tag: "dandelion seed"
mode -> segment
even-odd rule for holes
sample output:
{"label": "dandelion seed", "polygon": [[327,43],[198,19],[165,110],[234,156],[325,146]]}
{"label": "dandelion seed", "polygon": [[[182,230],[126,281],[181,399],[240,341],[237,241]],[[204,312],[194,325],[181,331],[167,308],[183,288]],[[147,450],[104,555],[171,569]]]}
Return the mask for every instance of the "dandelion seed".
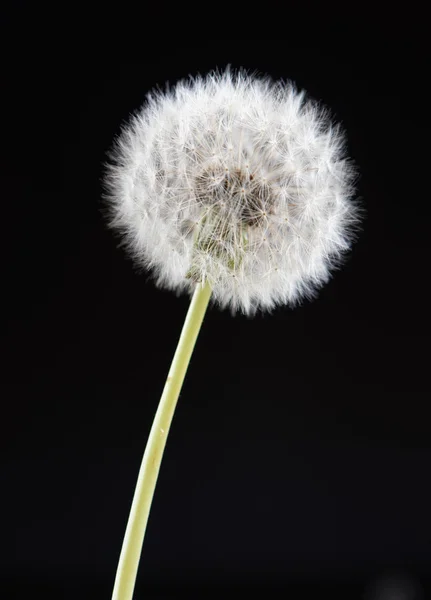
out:
{"label": "dandelion seed", "polygon": [[[353,197],[354,168],[343,154],[343,134],[329,119],[325,110],[310,100],[291,83],[273,83],[267,78],[252,77],[241,71],[237,73],[227,72],[179,83],[170,92],[153,94],[125,128],[116,143],[107,179],[111,223],[123,233],[130,251],[140,264],[151,269],[158,285],[192,294],[197,281],[209,281],[214,301],[223,307],[249,314],[283,303],[294,305],[304,296],[312,297],[350,247],[359,214]],[[270,259],[274,247],[280,251],[279,269],[269,279],[262,276],[272,269]],[[211,230],[223,230],[223,246],[208,243]],[[247,229],[251,243],[245,244],[239,231]],[[191,236],[189,222],[197,223]],[[187,276],[192,269],[194,278]]]}

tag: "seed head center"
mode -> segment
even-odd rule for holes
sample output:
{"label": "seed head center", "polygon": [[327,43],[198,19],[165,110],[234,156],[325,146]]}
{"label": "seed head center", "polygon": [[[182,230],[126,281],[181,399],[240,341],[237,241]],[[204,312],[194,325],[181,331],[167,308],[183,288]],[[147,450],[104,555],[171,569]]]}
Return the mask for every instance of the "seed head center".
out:
{"label": "seed head center", "polygon": [[205,169],[196,179],[197,201],[205,207],[214,207],[226,220],[231,222],[232,226],[239,225],[251,227],[257,227],[265,221],[273,200],[270,188],[262,182],[261,178],[247,168],[230,168],[213,165]]}

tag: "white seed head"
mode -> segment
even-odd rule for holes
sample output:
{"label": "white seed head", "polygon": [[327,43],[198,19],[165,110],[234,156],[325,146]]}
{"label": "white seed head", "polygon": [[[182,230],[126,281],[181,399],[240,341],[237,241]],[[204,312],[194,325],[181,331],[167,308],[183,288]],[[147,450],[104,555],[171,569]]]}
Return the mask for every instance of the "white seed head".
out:
{"label": "white seed head", "polygon": [[170,91],[150,94],[145,104],[132,118],[115,142],[106,180],[110,224],[119,230],[134,258],[154,274],[157,284],[181,292],[193,292],[197,282],[207,281],[212,287],[214,300],[222,306],[252,314],[258,309],[267,310],[279,304],[294,304],[304,296],[310,297],[324,283],[350,246],[359,213],[352,199],[354,170],[344,155],[344,139],[339,127],[333,126],[326,111],[310,100],[291,83],[273,83],[270,79],[251,76],[243,71],[235,73],[228,71],[180,82]]}

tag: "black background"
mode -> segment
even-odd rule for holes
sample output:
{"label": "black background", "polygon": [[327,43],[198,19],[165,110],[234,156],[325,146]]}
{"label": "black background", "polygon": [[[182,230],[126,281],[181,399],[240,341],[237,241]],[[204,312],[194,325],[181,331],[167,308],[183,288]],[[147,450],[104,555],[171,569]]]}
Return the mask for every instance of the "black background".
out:
{"label": "black background", "polygon": [[109,598],[141,457],[187,308],[189,299],[156,289],[148,276],[138,273],[102,220],[101,203],[103,165],[113,137],[152,87],[229,64],[292,80],[328,106],[347,131],[349,154],[359,167],[358,196],[366,213],[362,232],[345,265],[313,302],[250,319],[211,307],[205,319],[170,432],[146,536],[135,597],[208,597],[253,591],[298,599],[327,593],[330,598],[393,598],[372,592],[380,578],[399,578],[417,587],[405,600],[426,597],[431,562],[429,361],[428,296],[430,222],[426,210],[429,198],[423,139],[430,103],[422,82],[423,50],[414,33],[381,38],[371,48],[367,30],[336,48],[323,41],[303,45],[274,35],[271,39],[166,38],[162,45],[150,39],[148,23],[134,50],[119,53],[116,27],[100,41],[95,34],[101,23],[87,27],[52,15],[56,32],[37,14],[5,18],[6,31],[13,24],[4,69],[2,235],[1,273],[4,323],[2,327],[2,521],[1,598]]}

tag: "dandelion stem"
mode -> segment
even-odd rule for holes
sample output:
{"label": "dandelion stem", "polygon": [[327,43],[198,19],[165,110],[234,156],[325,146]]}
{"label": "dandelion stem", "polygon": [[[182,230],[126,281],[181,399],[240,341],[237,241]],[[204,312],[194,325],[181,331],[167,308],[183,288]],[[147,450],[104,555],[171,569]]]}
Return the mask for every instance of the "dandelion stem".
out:
{"label": "dandelion stem", "polygon": [[194,293],[181,334],[149,436],[139,473],[117,570],[112,599],[117,600],[132,600],[141,551],[152,501],[168,433],[174,413],[176,405],[199,331],[206,311],[211,294],[211,287],[207,284],[198,284]]}

